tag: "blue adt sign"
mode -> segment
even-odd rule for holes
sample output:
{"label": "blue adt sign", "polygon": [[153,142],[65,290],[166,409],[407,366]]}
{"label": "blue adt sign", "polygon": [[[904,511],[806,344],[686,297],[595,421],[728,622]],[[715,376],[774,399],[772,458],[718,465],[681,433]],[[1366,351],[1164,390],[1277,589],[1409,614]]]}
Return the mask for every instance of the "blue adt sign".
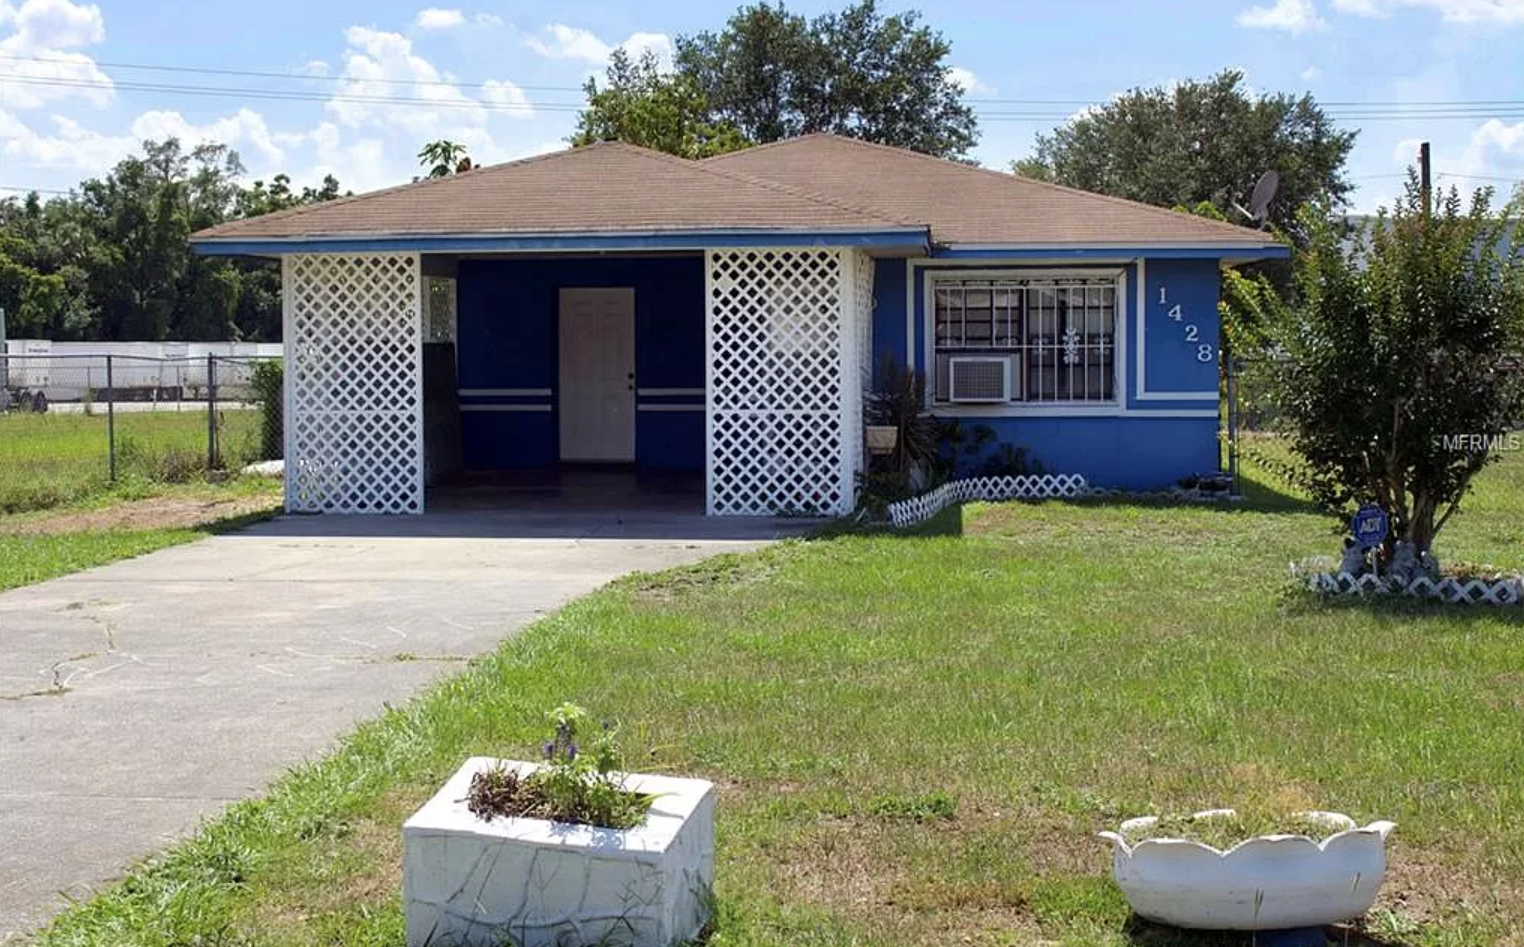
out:
{"label": "blue adt sign", "polygon": [[1376,506],[1368,505],[1360,508],[1353,516],[1350,525],[1351,532],[1357,544],[1363,548],[1370,548],[1380,545],[1385,539],[1389,530],[1389,519],[1384,510]]}

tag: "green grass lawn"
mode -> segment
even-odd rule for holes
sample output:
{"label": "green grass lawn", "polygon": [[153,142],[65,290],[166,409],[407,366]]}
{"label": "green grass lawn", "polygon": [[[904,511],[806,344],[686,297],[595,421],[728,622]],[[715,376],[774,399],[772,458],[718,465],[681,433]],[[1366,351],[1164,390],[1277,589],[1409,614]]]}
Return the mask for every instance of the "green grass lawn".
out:
{"label": "green grass lawn", "polygon": [[[277,480],[241,478],[219,484],[124,485],[63,507],[17,514],[0,515],[0,591],[41,581],[211,535],[263,518],[278,509],[281,487]],[[124,526],[99,522],[127,512],[138,499],[153,499],[153,509],[138,511]],[[181,523],[167,527],[164,522]]]}
{"label": "green grass lawn", "polygon": [[[0,413],[0,514],[47,508],[78,501],[114,489],[110,476],[108,422],[104,415]],[[115,421],[119,484],[142,488],[147,484],[191,481],[204,474],[207,454],[208,425],[206,411],[123,412],[118,412]],[[220,412],[219,432],[225,464],[236,469],[257,454],[259,411],[229,410]]]}
{"label": "green grass lawn", "polygon": [[[717,918],[711,945],[1092,944],[1250,944],[1250,938],[1185,938],[1131,922],[1095,832],[1131,815],[1258,801],[1329,808],[1398,822],[1385,898],[1367,923],[1383,945],[1524,944],[1524,616],[1521,611],[1405,604],[1324,604],[1289,589],[1287,563],[1337,546],[1330,523],[1265,477],[1240,509],[1113,502],[988,505],[949,512],[914,535],[840,535],[622,581],[547,618],[415,701],[364,725],[327,759],[301,767],[97,898],[67,913],[39,939],[46,945],[401,945],[400,824],[467,755],[534,757],[546,710],[566,699],[618,720],[638,769],[706,776],[719,784]],[[1440,556],[1524,567],[1524,455],[1487,471],[1471,506],[1440,536]]]}

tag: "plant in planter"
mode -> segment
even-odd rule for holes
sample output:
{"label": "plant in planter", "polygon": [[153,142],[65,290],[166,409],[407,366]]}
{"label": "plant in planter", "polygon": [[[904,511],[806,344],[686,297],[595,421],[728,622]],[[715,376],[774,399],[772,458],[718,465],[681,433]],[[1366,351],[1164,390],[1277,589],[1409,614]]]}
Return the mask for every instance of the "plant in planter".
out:
{"label": "plant in planter", "polygon": [[1384,841],[1396,824],[1378,820],[1360,828],[1347,814],[1311,811],[1272,817],[1219,808],[1181,817],[1142,817],[1124,821],[1118,830],[1099,833],[1114,845],[1113,876],[1138,916],[1183,928],[1258,931],[1321,926],[1361,916],[1370,909],[1385,876]]}
{"label": "plant in planter", "polygon": [[909,369],[892,356],[887,356],[878,368],[875,387],[867,395],[864,414],[866,443],[871,449],[868,468],[859,479],[859,506],[880,515],[888,505],[935,485],[932,481],[938,474],[938,423],[925,413],[926,393],[924,374]]}
{"label": "plant in planter", "polygon": [[585,710],[567,703],[551,712],[555,737],[544,745],[542,763],[473,757],[404,825],[404,899],[408,947],[516,944],[520,947],[569,947],[585,944],[661,947],[696,936],[708,919],[714,866],[713,785],[707,781],[622,772],[614,731],[607,725],[587,738]]}

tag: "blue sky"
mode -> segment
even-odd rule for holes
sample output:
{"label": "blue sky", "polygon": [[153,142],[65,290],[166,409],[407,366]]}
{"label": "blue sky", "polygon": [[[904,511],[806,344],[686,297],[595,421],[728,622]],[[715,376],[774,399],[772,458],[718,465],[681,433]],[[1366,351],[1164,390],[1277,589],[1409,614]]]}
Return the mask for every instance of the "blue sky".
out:
{"label": "blue sky", "polygon": [[[664,0],[635,4],[566,0],[559,4],[370,0],[215,2],[0,0],[0,186],[62,189],[108,168],[147,136],[222,140],[239,149],[252,178],[286,171],[303,184],[331,171],[348,188],[363,190],[409,179],[419,144],[442,136],[466,142],[480,164],[557,149],[573,125],[581,84],[617,45],[669,51],[671,36],[720,26],[731,5]],[[1359,186],[1355,207],[1367,210],[1392,198],[1421,138],[1431,139],[1441,183],[1509,185],[1524,177],[1524,0],[1176,0],[1169,2],[978,3],[943,0],[920,5],[952,44],[951,62],[985,117],[976,157],[998,168],[1031,151],[1032,138],[1081,106],[1127,90],[1240,67],[1256,91],[1310,91],[1323,103],[1513,100],[1514,104],[1455,118],[1350,121],[1362,130],[1349,170]],[[275,76],[230,76],[132,68],[143,65],[243,70]],[[809,15],[829,7],[811,1],[790,6]],[[1001,100],[1057,100],[1055,105],[1012,104]],[[355,96],[428,101],[356,102]],[[1033,109],[1055,117],[1030,121]],[[889,12],[914,6],[888,1]]]}

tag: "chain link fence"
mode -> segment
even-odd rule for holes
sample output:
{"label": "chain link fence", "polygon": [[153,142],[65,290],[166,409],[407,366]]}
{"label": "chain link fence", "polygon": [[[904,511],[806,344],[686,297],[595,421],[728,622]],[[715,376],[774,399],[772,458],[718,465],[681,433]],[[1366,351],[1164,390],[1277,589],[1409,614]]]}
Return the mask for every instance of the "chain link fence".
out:
{"label": "chain link fence", "polygon": [[213,355],[188,358],[156,358],[122,355],[48,355],[0,355],[0,513],[39,509],[78,499],[116,484],[138,482],[175,483],[221,477],[260,462],[281,459],[283,438],[281,361],[277,358]]}

